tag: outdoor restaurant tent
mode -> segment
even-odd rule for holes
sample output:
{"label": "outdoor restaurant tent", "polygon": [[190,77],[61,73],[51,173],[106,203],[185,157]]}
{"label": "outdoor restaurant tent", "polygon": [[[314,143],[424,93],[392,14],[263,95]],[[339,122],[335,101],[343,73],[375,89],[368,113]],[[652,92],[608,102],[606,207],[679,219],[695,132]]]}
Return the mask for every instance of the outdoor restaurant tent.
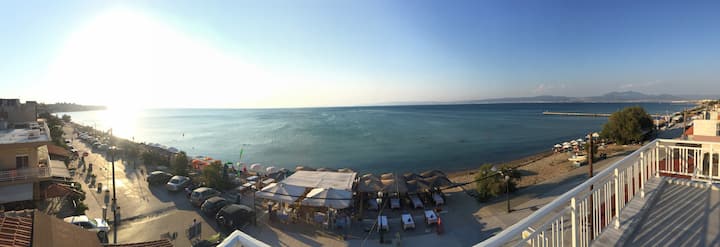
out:
{"label": "outdoor restaurant tent", "polygon": [[301,170],[296,172],[281,182],[285,184],[307,188],[325,188],[327,189],[332,188],[340,190],[352,191],[355,178],[357,174],[355,173],[323,172],[319,171],[303,171]]}
{"label": "outdoor restaurant tent", "polygon": [[303,187],[285,184],[283,183],[271,183],[260,191],[256,192],[256,197],[276,201],[288,203],[292,203],[299,199],[305,192],[305,188]]}
{"label": "outdoor restaurant tent", "polygon": [[351,205],[352,193],[353,192],[342,190],[319,188],[315,188],[308,193],[302,201],[301,204],[306,206],[325,207],[337,209],[341,209],[349,207]]}

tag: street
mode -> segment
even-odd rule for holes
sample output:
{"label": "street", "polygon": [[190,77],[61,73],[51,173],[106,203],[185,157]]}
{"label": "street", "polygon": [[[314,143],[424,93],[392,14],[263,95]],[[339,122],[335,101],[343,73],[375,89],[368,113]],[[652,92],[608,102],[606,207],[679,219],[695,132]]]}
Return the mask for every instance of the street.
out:
{"label": "street", "polygon": [[[115,162],[115,181],[119,223],[117,229],[117,243],[127,243],[156,240],[165,237],[170,238],[175,246],[188,246],[192,245],[185,232],[195,219],[202,224],[201,238],[204,239],[216,234],[219,230],[213,218],[205,216],[196,208],[191,205],[185,195],[181,192],[176,193],[167,191],[162,184],[150,187],[145,180],[145,165],[138,164],[137,169],[130,163],[119,158]],[[64,129],[66,138],[73,139],[72,144],[80,153],[86,152],[90,153],[85,159],[86,164],[93,163],[93,173],[97,176],[96,181],[103,186],[101,192],[88,186],[90,182],[88,172],[84,173],[79,168],[75,180],[82,183],[87,196],[85,202],[89,209],[86,213],[89,217],[98,218],[103,218],[103,207],[107,207],[107,219],[111,221],[113,217],[111,204],[112,198],[112,164],[109,157],[103,152],[95,152],[87,145],[75,137],[73,128],[65,125]],[[78,160],[71,162],[71,167],[78,167]],[[113,231],[109,235],[109,241],[113,241]]]}

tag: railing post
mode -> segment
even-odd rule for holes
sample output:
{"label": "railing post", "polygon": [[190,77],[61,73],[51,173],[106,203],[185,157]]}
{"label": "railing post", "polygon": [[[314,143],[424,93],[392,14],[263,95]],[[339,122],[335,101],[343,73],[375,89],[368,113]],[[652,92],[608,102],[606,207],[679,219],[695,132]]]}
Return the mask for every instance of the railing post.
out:
{"label": "railing post", "polygon": [[620,194],[620,186],[619,175],[619,171],[616,167],[614,170],[615,200],[615,220],[614,225],[616,229],[619,229],[620,225],[620,220],[619,222],[620,214],[620,199],[621,201]]}
{"label": "railing post", "polygon": [[640,155],[640,176],[638,180],[640,189],[640,197],[643,198],[645,197],[644,183],[645,183],[646,163],[644,157],[644,152],[641,152]]}
{"label": "railing post", "polygon": [[578,245],[578,230],[577,209],[577,205],[575,197],[572,197],[571,200],[571,206],[570,204],[571,210],[571,232],[572,236],[571,241],[571,246],[573,247],[577,247]]}
{"label": "railing post", "polygon": [[656,142],[655,153],[655,170],[654,174],[656,178],[659,178],[660,174],[659,164],[660,156],[659,158],[660,142],[658,141]]}

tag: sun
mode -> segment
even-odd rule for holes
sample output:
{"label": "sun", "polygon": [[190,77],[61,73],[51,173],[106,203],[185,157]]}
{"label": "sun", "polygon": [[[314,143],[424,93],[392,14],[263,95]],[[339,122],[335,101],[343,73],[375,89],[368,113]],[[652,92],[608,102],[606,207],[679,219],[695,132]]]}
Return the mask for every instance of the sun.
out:
{"label": "sun", "polygon": [[112,106],[112,108],[155,108],[192,107],[201,107],[209,105],[227,105],[240,102],[254,103],[267,101],[269,97],[275,95],[288,79],[283,73],[272,73],[264,67],[244,60],[241,56],[223,49],[221,45],[205,41],[202,36],[194,35],[167,23],[145,12],[122,8],[107,11],[89,20],[68,38],[51,66],[47,81],[72,89],[69,93],[74,94],[80,101]]}

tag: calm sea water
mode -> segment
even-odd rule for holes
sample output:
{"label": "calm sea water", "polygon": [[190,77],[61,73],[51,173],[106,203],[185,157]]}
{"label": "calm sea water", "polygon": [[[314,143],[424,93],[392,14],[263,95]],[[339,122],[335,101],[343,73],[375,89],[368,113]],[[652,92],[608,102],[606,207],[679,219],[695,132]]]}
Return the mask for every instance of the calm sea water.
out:
{"label": "calm sea water", "polygon": [[542,111],[610,113],[630,105],[640,105],[651,113],[673,113],[691,105],[656,103],[634,104],[605,103],[507,104],[358,107],[287,109],[155,109],[132,112],[94,111],[68,113],[75,122],[103,129],[113,128],[116,135],[137,141],[159,143],[186,151],[190,155],[205,155],[225,161],[237,161],[243,149],[242,163],[261,163],[265,166],[293,168],[298,165],[333,168],[346,167],[365,172],[395,172],[418,171],[434,168],[450,170],[474,167],[484,163],[508,161],[549,149],[556,143],[579,138],[591,131],[599,131],[608,118],[543,116]]}

